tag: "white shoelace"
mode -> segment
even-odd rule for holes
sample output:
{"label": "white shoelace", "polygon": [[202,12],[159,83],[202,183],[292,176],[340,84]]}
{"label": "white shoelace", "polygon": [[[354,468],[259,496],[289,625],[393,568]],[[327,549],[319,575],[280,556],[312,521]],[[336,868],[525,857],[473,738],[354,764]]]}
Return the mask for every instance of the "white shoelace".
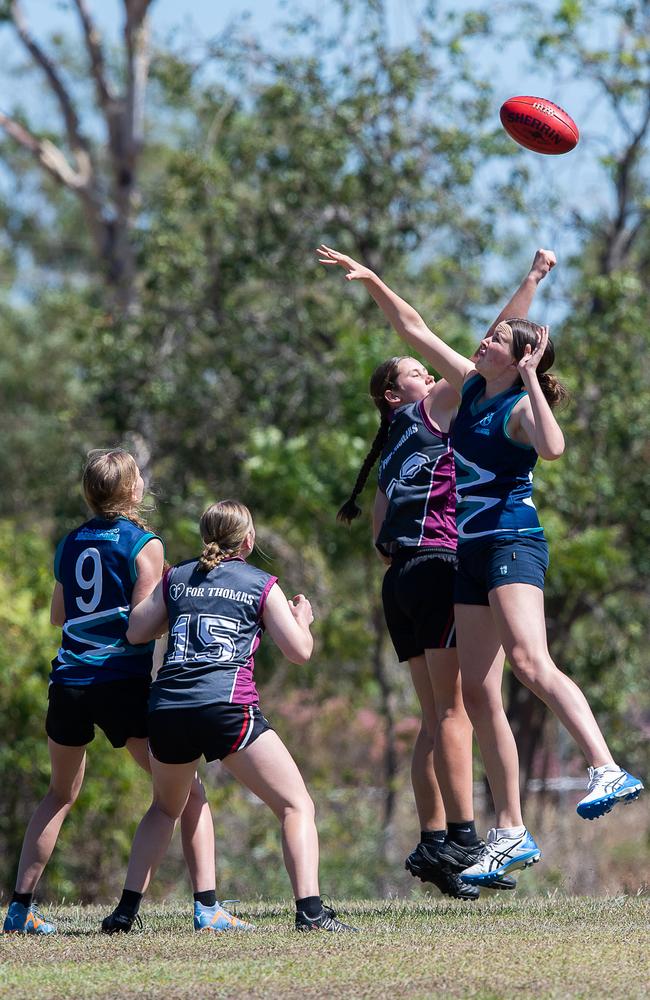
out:
{"label": "white shoelace", "polygon": [[607,765],[602,769],[597,769],[592,767],[588,767],[589,782],[587,790],[588,794],[595,790],[598,786],[605,783],[613,774],[622,774],[621,769],[616,766]]}

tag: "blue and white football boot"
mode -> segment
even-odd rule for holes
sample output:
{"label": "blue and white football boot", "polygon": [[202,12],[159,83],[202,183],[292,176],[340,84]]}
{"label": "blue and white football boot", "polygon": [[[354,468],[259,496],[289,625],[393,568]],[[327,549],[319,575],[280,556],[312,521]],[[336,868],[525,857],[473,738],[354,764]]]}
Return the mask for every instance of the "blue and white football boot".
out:
{"label": "blue and white football boot", "polygon": [[251,931],[255,929],[254,925],[248,923],[230,913],[217,901],[214,906],[207,906],[195,900],[194,907],[194,927],[195,931],[218,933],[232,931]]}
{"label": "blue and white football boot", "polygon": [[488,886],[496,879],[511,871],[528,867],[540,860],[541,852],[533,838],[526,829],[522,835],[514,837],[497,836],[497,831],[493,829],[488,832],[486,847],[477,862],[460,873],[461,881],[474,885]]}
{"label": "blue and white football boot", "polygon": [[614,764],[610,764],[597,768],[589,767],[589,782],[587,794],[577,805],[577,814],[585,819],[592,820],[600,817],[611,811],[614,806],[621,802],[629,802],[637,798],[644,787],[642,782]]}
{"label": "blue and white football boot", "polygon": [[46,920],[33,905],[27,906],[15,901],[10,904],[3,926],[3,933],[15,933],[43,935],[48,935],[56,932],[56,926]]}

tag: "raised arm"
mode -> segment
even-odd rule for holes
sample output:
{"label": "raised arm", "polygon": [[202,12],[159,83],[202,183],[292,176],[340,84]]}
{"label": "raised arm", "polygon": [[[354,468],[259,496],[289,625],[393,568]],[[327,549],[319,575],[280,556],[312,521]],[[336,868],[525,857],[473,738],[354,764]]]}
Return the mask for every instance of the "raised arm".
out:
{"label": "raised arm", "polygon": [[[540,329],[538,342],[534,349],[527,345],[523,356],[518,363],[518,370],[528,395],[514,408],[511,419],[514,439],[532,446],[541,458],[548,460],[555,460],[563,454],[565,446],[563,433],[543,392],[537,373],[537,367],[544,353],[549,335],[547,326]],[[509,421],[508,432],[511,430]]]}
{"label": "raised arm", "polygon": [[486,335],[489,337],[499,323],[510,318],[526,318],[539,284],[556,264],[555,252],[539,248],[536,252],[530,270],[516,291],[491,325]]}
{"label": "raised arm", "polygon": [[454,350],[429,329],[417,311],[388,287],[375,273],[347,256],[321,244],[317,251],[319,262],[328,265],[338,265],[346,271],[346,280],[361,280],[399,336],[426,358],[459,393],[465,379],[474,368],[473,363]]}
{"label": "raised arm", "polygon": [[295,596],[292,602],[288,600],[276,582],[271,588],[267,596],[262,616],[265,627],[269,635],[287,659],[296,664],[303,664],[310,659],[313,648],[313,640],[309,627],[314,618],[310,603],[302,594]]}

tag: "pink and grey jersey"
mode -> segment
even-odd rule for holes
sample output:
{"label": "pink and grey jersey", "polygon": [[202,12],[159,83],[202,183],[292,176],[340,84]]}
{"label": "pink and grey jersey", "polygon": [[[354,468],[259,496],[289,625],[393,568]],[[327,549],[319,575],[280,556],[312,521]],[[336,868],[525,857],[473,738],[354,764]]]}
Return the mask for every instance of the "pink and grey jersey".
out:
{"label": "pink and grey jersey", "polygon": [[455,490],[454,461],[449,434],[435,429],[425,409],[425,399],[415,403],[407,404],[394,411],[387,441],[381,455],[378,476],[378,486],[388,497],[388,508],[376,543],[378,548],[386,554],[393,555],[402,548],[423,548],[442,554],[455,554],[457,538],[455,516]]}
{"label": "pink and grey jersey", "polygon": [[200,571],[197,560],[187,561],[171,568],[162,580],[169,621],[168,649],[151,691],[149,711],[165,708],[195,707],[218,703],[257,704],[259,699],[254,680],[254,657],[263,632],[262,615],[267,595],[278,578],[247,564],[241,558],[227,559],[207,573]]}

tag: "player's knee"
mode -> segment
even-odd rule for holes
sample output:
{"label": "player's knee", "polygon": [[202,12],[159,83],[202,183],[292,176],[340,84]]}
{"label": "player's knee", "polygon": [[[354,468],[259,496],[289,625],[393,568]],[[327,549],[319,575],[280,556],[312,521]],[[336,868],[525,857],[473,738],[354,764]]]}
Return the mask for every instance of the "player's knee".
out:
{"label": "player's knee", "polygon": [[438,725],[447,729],[453,728],[460,729],[472,728],[464,703],[446,706],[439,711]]}
{"label": "player's knee", "polygon": [[310,795],[308,793],[303,799],[301,805],[301,811],[306,818],[312,822],[315,822],[315,805]]}
{"label": "player's knee", "polygon": [[305,820],[311,822],[315,822],[315,805],[310,795],[306,793],[303,795],[297,796],[285,805],[283,812],[283,819],[285,820],[291,817],[300,817]]}
{"label": "player's knee", "polygon": [[150,813],[158,815],[162,820],[174,823],[178,820],[183,810],[184,804],[180,802],[162,800],[158,798],[154,798],[149,810]]}
{"label": "player's knee", "polygon": [[462,693],[464,708],[467,715],[472,722],[490,716],[497,710],[502,710],[502,705],[500,691],[495,694],[483,682],[476,682],[471,679],[463,680]]}
{"label": "player's knee", "polygon": [[71,785],[66,782],[62,782],[54,776],[52,776],[48,790],[47,797],[53,807],[57,812],[61,809],[70,809],[77,799],[83,783],[83,775],[77,775]]}
{"label": "player's knee", "polygon": [[431,751],[435,743],[435,739],[438,722],[438,719],[427,719],[423,717],[421,723],[419,738],[427,747]]}
{"label": "player's knee", "polygon": [[520,682],[531,689],[538,689],[544,687],[551,665],[547,656],[539,654],[525,646],[513,647],[508,657],[515,675]]}
{"label": "player's knee", "polygon": [[68,811],[77,799],[81,786],[69,788],[63,788],[51,785],[48,790],[47,797],[54,810],[58,812],[62,810]]}
{"label": "player's knee", "polygon": [[200,779],[195,778],[192,783],[189,795],[189,800],[196,807],[200,808],[208,802],[207,796],[205,791],[205,787]]}

